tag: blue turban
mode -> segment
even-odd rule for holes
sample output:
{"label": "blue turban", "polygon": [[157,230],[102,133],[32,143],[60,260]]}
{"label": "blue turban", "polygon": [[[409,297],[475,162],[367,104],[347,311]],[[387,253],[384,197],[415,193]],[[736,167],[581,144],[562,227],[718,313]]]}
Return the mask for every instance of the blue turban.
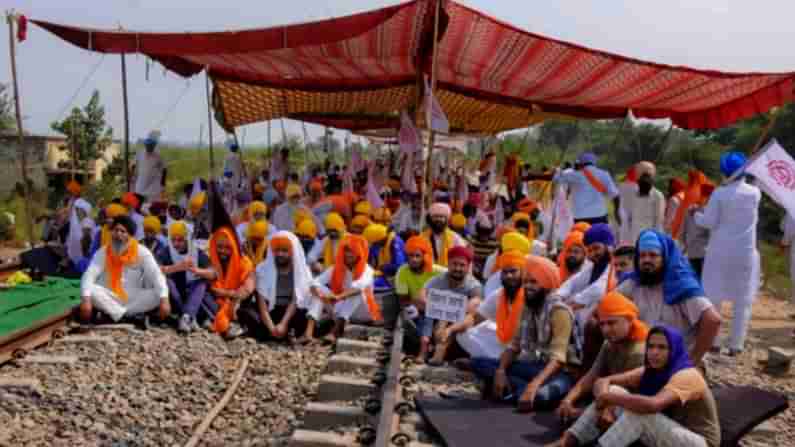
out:
{"label": "blue turban", "polygon": [[637,246],[639,251],[646,252],[655,252],[661,254],[663,253],[663,247],[662,243],[658,237],[654,233],[650,232],[643,232],[640,236],[637,242]]}
{"label": "blue turban", "polygon": [[640,267],[639,262],[640,252],[642,251],[641,242],[645,244],[656,245],[649,240],[655,237],[661,249],[660,253],[663,258],[663,295],[665,303],[669,305],[674,305],[691,298],[705,295],[704,291],[699,280],[687,259],[683,255],[674,241],[670,236],[656,230],[647,229],[642,232],[638,239],[634,261],[635,270],[631,278],[638,284]]}
{"label": "blue turban", "polygon": [[584,235],[584,245],[588,246],[594,243],[602,243],[610,247],[615,246],[615,238],[609,224],[599,223],[591,226]]}
{"label": "blue turban", "polygon": [[235,152],[239,149],[239,145],[238,144],[233,142],[229,146],[229,150],[233,152]]}
{"label": "blue turban", "polygon": [[742,152],[732,151],[723,154],[720,158],[720,169],[723,175],[730,178],[735,172],[744,167],[746,161],[746,157]]}
{"label": "blue turban", "polygon": [[148,137],[143,140],[143,144],[146,146],[156,146],[158,142],[158,141],[153,138],[149,137]]}
{"label": "blue turban", "polygon": [[597,156],[594,153],[590,152],[586,152],[578,156],[576,161],[580,164],[596,164],[597,160]]}

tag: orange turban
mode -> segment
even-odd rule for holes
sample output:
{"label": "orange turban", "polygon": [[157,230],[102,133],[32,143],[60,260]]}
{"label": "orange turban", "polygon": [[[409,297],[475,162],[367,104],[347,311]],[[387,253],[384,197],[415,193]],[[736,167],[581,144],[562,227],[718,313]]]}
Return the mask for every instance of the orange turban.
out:
{"label": "orange turban", "polygon": [[526,198],[521,200],[518,204],[517,208],[519,212],[523,213],[530,214],[538,207],[537,203],[531,199]]}
{"label": "orange turban", "polygon": [[314,180],[310,182],[309,187],[310,191],[317,192],[322,192],[323,190],[323,185],[319,180]]}
{"label": "orange turban", "polygon": [[513,250],[504,253],[499,256],[497,262],[501,267],[502,269],[509,268],[516,268],[521,269],[525,268],[526,264],[526,260],[527,256],[522,254],[518,251]]}
{"label": "orange turban", "polygon": [[288,249],[292,255],[292,243],[290,239],[286,237],[282,236],[276,236],[270,239],[270,246],[272,250],[283,249]]}
{"label": "orange turban", "polygon": [[68,192],[74,196],[78,196],[82,193],[82,188],[80,184],[74,180],[70,180],[66,185],[66,188]]}
{"label": "orange turban", "polygon": [[367,242],[363,237],[356,235],[348,234],[342,240],[336,254],[336,261],[333,268],[330,286],[333,293],[340,293],[344,291],[344,280],[347,269],[344,262],[344,255],[345,249],[348,249],[356,254],[358,258],[357,264],[351,273],[352,281],[358,280],[364,272],[368,261],[369,247]]}
{"label": "orange turban", "polygon": [[405,252],[408,254],[414,253],[420,251],[423,255],[424,263],[423,268],[425,272],[431,272],[433,268],[433,249],[428,240],[420,236],[414,236],[409,238],[405,245]]}
{"label": "orange turban", "polygon": [[571,276],[571,272],[569,272],[565,262],[569,251],[574,246],[580,246],[585,248],[584,241],[584,234],[579,231],[572,231],[567,236],[563,244],[563,248],[558,257],[558,263],[561,280],[565,281]]}
{"label": "orange turban", "polygon": [[138,198],[135,194],[131,192],[126,192],[122,197],[122,204],[126,205],[132,209],[137,209],[140,204],[140,200]]}
{"label": "orange turban", "polygon": [[578,231],[584,234],[586,232],[590,229],[591,225],[585,222],[578,222],[572,227],[571,231]]}
{"label": "orange turban", "polygon": [[638,319],[639,315],[639,311],[635,304],[623,295],[613,290],[603,297],[597,308],[597,314],[600,319],[604,319],[610,317],[626,317],[631,319],[631,326],[629,338],[634,341],[644,341],[648,335],[649,329],[647,325]]}
{"label": "orange turban", "polygon": [[550,260],[539,256],[531,255],[526,258],[526,270],[528,275],[533,278],[545,289],[552,290],[559,288],[561,283],[558,266]]}

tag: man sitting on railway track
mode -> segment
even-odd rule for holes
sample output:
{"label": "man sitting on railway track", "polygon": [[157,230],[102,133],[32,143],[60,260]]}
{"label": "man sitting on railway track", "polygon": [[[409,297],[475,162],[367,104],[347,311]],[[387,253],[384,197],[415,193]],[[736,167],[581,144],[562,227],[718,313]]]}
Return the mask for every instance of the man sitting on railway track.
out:
{"label": "man sitting on railway track", "polygon": [[294,234],[282,230],[274,234],[269,242],[269,249],[265,261],[256,267],[256,292],[253,299],[246,300],[238,311],[238,317],[249,333],[261,340],[272,339],[286,339],[291,328],[297,334],[303,334],[306,326],[306,304],[311,300],[310,291],[312,276],[305,260],[305,255],[300,243]]}
{"label": "man sitting on railway track", "polygon": [[133,237],[136,231],[136,225],[130,217],[123,215],[114,218],[111,227],[112,232],[110,242],[99,249],[82,277],[80,315],[82,321],[87,322],[91,320],[94,308],[107,315],[115,322],[126,316],[146,327],[146,313],[159,307],[159,318],[164,319],[170,314],[170,308],[167,282],[157,263],[153,254]]}
{"label": "man sitting on railway track", "polygon": [[179,315],[178,331],[182,333],[191,333],[196,327],[199,310],[207,290],[207,280],[212,278],[216,275],[210,267],[210,261],[206,254],[198,249],[190,238],[187,225],[184,221],[176,221],[170,225],[168,246],[157,254],[158,259],[162,272],[166,275],[172,304],[175,312]]}
{"label": "man sitting on railway track", "polygon": [[343,332],[346,323],[361,305],[366,305],[373,322],[382,320],[380,308],[375,301],[373,294],[374,270],[367,264],[368,250],[368,245],[366,240],[360,236],[348,234],[341,241],[336,253],[336,257],[334,265],[316,278],[310,288],[312,298],[308,305],[308,323],[304,338],[311,341],[314,337],[315,324],[321,320],[325,307],[332,307],[334,322],[334,327],[331,333],[326,337],[326,341],[333,343]]}
{"label": "man sitting on railway track", "polygon": [[549,292],[560,286],[558,267],[548,259],[535,256],[526,257],[516,251],[501,254],[502,278],[503,287],[486,299],[477,311],[480,319],[493,318],[497,323],[497,337],[505,348],[498,361],[492,358],[472,358],[471,366],[476,375],[485,381],[484,395],[497,400],[517,402],[520,411],[536,410],[540,407],[553,408],[566,395],[573,385],[580,354],[573,331],[575,314],[563,302],[550,296]]}
{"label": "man sitting on railway track", "polygon": [[449,205],[444,203],[436,203],[430,207],[427,217],[430,229],[423,232],[423,237],[429,241],[433,250],[433,255],[434,263],[446,267],[448,263],[447,254],[449,249],[458,246],[468,246],[467,242],[459,235],[449,228],[449,221],[452,211]]}
{"label": "man sitting on railway track", "polygon": [[324,223],[325,223],[326,234],[325,237],[316,243],[307,255],[308,261],[312,269],[313,274],[317,275],[334,265],[335,255],[341,241],[346,234],[346,228],[345,223],[341,215],[335,212],[331,212],[326,215]]}

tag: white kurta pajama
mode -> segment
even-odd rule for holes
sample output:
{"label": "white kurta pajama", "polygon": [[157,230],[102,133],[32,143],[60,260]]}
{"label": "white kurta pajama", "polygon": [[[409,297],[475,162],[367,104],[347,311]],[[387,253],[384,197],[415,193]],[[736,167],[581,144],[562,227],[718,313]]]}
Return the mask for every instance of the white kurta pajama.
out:
{"label": "white kurta pajama", "polygon": [[[367,306],[364,302],[364,297],[363,292],[330,306],[334,318],[349,321],[354,317],[359,320],[363,317],[368,320],[371,320]],[[352,281],[351,271],[347,271],[343,283],[343,289],[357,289],[363,291],[373,286],[374,278],[374,270],[368,265],[359,279],[355,281]],[[314,279],[313,286],[324,294],[331,294],[330,285],[334,267],[331,267]],[[307,315],[316,321],[320,321],[323,315],[323,311],[327,304],[313,295],[307,307]]]}
{"label": "white kurta pajama", "polygon": [[637,183],[625,181],[618,185],[620,204],[619,214],[622,220],[618,233],[619,242],[623,244],[626,243],[633,243],[637,239],[632,239],[630,233],[630,227],[628,217],[630,209],[632,205],[633,198],[637,195],[638,187]]}
{"label": "white kurta pajama", "polygon": [[240,152],[231,152],[226,155],[224,162],[224,172],[231,172],[232,176],[229,180],[235,192],[239,189],[243,175],[243,162],[239,153]]}
{"label": "white kurta pajama", "polygon": [[118,321],[126,314],[139,314],[153,310],[159,306],[161,299],[169,296],[166,278],[161,271],[153,255],[143,244],[138,244],[136,262],[123,268],[121,281],[122,287],[128,295],[126,302],[116,295],[110,288],[110,273],[105,271],[107,246],[99,249],[95,254],[81,281],[81,295],[84,300],[89,299],[94,307],[107,315],[114,321]]}
{"label": "white kurta pajama", "polygon": [[627,214],[627,239],[621,241],[634,244],[643,230],[650,229],[663,231],[665,216],[665,199],[663,194],[655,188],[652,188],[647,196],[641,196],[637,193],[633,195],[626,209],[622,202],[622,207]]}
{"label": "white kurta pajama", "polygon": [[741,180],[720,187],[715,190],[703,212],[697,212],[694,217],[697,224],[711,231],[706,253],[702,278],[705,292],[719,311],[724,300],[731,300],[733,304],[733,318],[730,342],[730,348],[739,350],[743,348],[748,325],[751,315],[751,307],[759,287],[760,279],[760,258],[757,248],[757,234],[758,212],[761,194],[758,188]]}
{"label": "white kurta pajama", "polygon": [[568,305],[578,304],[584,307],[574,312],[576,320],[577,337],[583,342],[585,325],[601,301],[607,291],[610,268],[606,268],[599,277],[592,284],[590,281],[593,270],[593,264],[588,262],[580,271],[570,277],[562,284],[560,288],[552,292],[550,296],[555,297],[560,299]]}
{"label": "white kurta pajama", "polygon": [[136,179],[134,188],[134,192],[144,196],[150,202],[159,198],[163,190],[162,179],[165,168],[165,164],[157,151],[149,153],[145,150],[138,152],[136,156]]}

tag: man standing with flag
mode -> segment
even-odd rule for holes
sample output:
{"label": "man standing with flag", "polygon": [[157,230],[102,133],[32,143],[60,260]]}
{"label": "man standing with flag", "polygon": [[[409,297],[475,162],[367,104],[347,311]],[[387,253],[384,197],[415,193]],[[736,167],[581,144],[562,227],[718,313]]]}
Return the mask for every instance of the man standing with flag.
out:
{"label": "man standing with flag", "polygon": [[[733,317],[728,355],[734,356],[742,352],[748,325],[751,315],[751,307],[758,289],[760,280],[760,257],[757,248],[757,234],[758,212],[761,194],[758,188],[745,182],[743,174],[739,174],[746,164],[746,158],[741,152],[727,152],[720,157],[720,170],[729,181],[715,190],[703,212],[697,212],[694,217],[696,224],[710,230],[710,239],[707,247],[702,278],[706,294],[712,301],[717,311],[720,312],[722,302],[730,299],[733,303]],[[716,337],[713,350],[721,350]]]}

